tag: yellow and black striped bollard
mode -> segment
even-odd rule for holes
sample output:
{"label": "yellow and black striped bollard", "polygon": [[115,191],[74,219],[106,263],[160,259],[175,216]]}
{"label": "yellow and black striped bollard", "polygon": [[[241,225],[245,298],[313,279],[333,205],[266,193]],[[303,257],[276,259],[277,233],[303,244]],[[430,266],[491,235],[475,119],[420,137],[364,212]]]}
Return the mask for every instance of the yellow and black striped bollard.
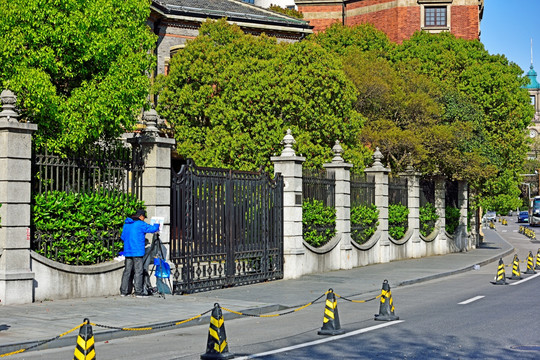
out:
{"label": "yellow and black striped bollard", "polygon": [[501,257],[499,261],[497,273],[495,278],[495,282],[492,282],[493,284],[498,285],[504,285],[508,284],[506,280],[505,271],[505,266],[502,258]]}
{"label": "yellow and black striped bollard", "polygon": [[515,253],[513,263],[512,276],[510,279],[514,280],[518,280],[522,279],[522,278],[519,265],[519,259],[517,255]]}
{"label": "yellow and black striped bollard", "polygon": [[530,250],[528,255],[527,262],[527,269],[525,273],[526,274],[536,274],[536,271],[534,271],[534,264],[533,255],[531,251]]}
{"label": "yellow and black striped bollard", "polygon": [[212,312],[210,322],[206,353],[199,357],[204,360],[225,359],[230,359],[234,357],[234,354],[229,353],[223,316],[221,308],[219,304],[215,302]]}
{"label": "yellow and black striped bollard", "polygon": [[94,338],[93,334],[92,327],[88,318],[83,319],[84,325],[80,329],[79,334],[77,338],[77,342],[74,353],[74,360],[92,360],[96,359],[96,355],[94,347]]}
{"label": "yellow and black striped bollard", "polygon": [[323,319],[323,324],[321,328],[318,332],[319,335],[334,335],[343,334],[344,330],[340,326],[339,313],[338,313],[336,296],[332,289],[329,289],[327,293],[327,298],[325,303],[325,307]]}
{"label": "yellow and black striped bollard", "polygon": [[394,314],[394,308],[392,296],[389,284],[387,280],[384,280],[382,285],[380,305],[379,314],[375,314],[375,320],[384,321],[388,321],[399,320],[399,317]]}

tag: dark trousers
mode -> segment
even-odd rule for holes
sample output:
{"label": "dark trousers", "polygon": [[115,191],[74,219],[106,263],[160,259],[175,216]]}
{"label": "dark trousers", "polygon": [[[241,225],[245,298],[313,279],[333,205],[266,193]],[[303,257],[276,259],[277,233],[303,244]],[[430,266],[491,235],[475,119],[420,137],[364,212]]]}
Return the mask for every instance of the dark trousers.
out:
{"label": "dark trousers", "polygon": [[147,294],[143,287],[143,257],[125,257],[125,266],[124,271],[122,277],[120,290],[121,294],[127,295],[131,294],[134,285],[135,291],[135,295],[140,295]]}

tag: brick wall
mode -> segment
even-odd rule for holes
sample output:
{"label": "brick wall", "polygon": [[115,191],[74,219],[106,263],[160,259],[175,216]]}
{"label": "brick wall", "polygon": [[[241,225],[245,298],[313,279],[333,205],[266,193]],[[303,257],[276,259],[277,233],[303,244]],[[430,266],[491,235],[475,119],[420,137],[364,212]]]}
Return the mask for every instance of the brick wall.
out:
{"label": "brick wall", "polygon": [[451,21],[452,27],[451,31],[455,36],[469,40],[478,39],[479,35],[479,23],[478,6],[452,6]]}
{"label": "brick wall", "polygon": [[[421,30],[421,6],[415,2],[409,3],[415,5],[407,6],[398,6],[395,0],[360,0],[347,3],[346,10],[345,25],[352,26],[368,22],[387,34],[392,42],[400,43],[413,35],[415,31]],[[478,39],[480,22],[478,5],[452,5],[450,12],[451,32],[458,37],[469,39]],[[298,10],[304,13],[304,19],[309,21],[314,28],[314,32],[322,31],[333,23],[342,21],[342,5],[314,4],[298,4]]]}

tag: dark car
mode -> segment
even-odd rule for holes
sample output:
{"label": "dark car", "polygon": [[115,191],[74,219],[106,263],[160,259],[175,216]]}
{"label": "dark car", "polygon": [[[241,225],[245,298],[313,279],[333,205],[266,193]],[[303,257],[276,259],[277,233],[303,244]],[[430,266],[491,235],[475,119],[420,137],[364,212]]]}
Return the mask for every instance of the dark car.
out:
{"label": "dark car", "polygon": [[528,222],[528,211],[520,211],[517,218],[518,222]]}

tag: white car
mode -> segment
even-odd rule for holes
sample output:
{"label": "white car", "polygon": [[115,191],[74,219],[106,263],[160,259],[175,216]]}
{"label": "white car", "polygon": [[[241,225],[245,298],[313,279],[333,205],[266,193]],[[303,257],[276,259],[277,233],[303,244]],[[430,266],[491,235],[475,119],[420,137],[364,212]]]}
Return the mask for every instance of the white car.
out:
{"label": "white car", "polygon": [[483,220],[487,222],[491,221],[495,222],[496,220],[497,215],[495,211],[487,211],[485,215],[483,216]]}

